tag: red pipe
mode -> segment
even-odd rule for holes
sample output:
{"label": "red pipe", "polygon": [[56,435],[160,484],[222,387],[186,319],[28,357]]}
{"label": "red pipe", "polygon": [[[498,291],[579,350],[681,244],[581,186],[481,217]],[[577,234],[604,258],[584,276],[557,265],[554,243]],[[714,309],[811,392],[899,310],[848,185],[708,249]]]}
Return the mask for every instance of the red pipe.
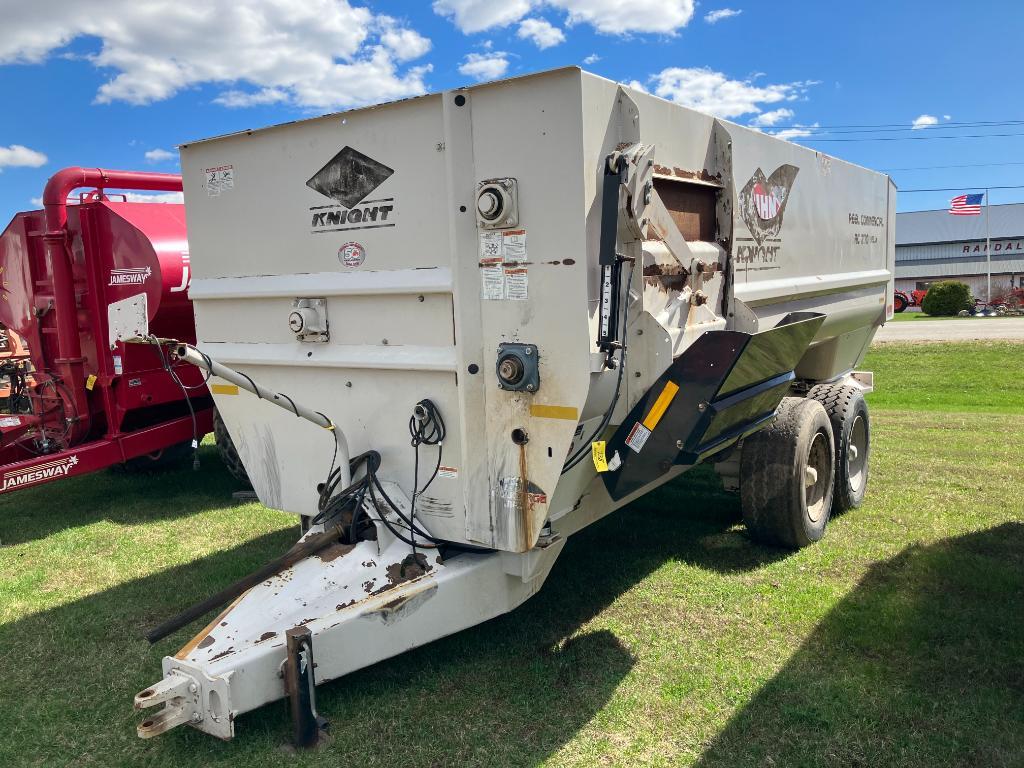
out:
{"label": "red pipe", "polygon": [[161,191],[183,191],[181,175],[169,174],[69,167],[55,173],[48,181],[42,196],[46,226],[43,238],[53,286],[55,322],[57,333],[58,358],[52,361],[73,401],[74,413],[78,419],[72,428],[71,443],[85,436],[81,432],[85,421],[81,417],[88,412],[78,315],[78,305],[75,293],[71,254],[67,229],[67,196],[76,189],[83,187]]}

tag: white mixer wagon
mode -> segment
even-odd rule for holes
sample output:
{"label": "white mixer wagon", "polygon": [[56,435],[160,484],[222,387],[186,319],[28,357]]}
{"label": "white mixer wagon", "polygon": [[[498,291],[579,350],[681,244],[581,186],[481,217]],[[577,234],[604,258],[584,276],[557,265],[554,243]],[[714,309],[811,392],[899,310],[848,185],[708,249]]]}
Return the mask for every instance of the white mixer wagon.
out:
{"label": "white mixer wagon", "polygon": [[539,590],[570,535],[697,465],[712,462],[728,488],[738,490],[751,535],[777,545],[798,547],[819,539],[832,512],[859,504],[867,481],[868,413],[861,393],[872,385],[870,374],[855,372],[878,326],[891,316],[895,187],[887,177],[571,68],[191,143],[181,149],[199,348],[180,345],[178,355],[212,372],[211,392],[263,505],[302,515],[304,535],[281,559],[149,633],[156,640],[221,604],[229,606],[177,654],[164,659],[162,680],[135,697],[137,708],[164,705],[138,727],[145,738],[184,723],[221,738],[233,737],[236,715],[289,695],[299,742],[317,738],[314,686],[511,610]]}

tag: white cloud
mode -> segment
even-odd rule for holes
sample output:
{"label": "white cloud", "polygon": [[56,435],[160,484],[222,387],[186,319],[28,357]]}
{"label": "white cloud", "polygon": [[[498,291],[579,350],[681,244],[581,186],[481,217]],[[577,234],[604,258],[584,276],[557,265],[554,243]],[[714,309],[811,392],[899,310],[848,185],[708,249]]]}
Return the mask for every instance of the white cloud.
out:
{"label": "white cloud", "polygon": [[943,115],[943,119],[946,121],[950,121],[952,119],[951,115],[945,114],[947,115]]}
{"label": "white cloud", "polygon": [[383,16],[378,20],[381,30],[380,41],[394,56],[400,62],[410,61],[419,58],[426,54],[432,47],[431,41],[411,28],[404,28],[398,25],[398,22],[390,17]]}
{"label": "white cloud", "polygon": [[927,114],[922,114],[913,120],[912,125],[912,129],[917,130],[923,129],[938,124],[939,121],[937,117]]}
{"label": "white cloud", "polygon": [[547,0],[548,5],[568,11],[567,25],[584,23],[590,25],[600,32],[610,34],[624,34],[633,32],[670,34],[687,25],[692,18],[694,10],[694,0],[633,0],[626,2],[619,0]]}
{"label": "white cloud", "polygon": [[799,125],[778,131],[773,134],[775,137],[787,140],[791,140],[811,136],[821,125],[816,122],[810,126]]}
{"label": "white cloud", "polygon": [[110,79],[99,88],[95,101],[144,104],[168,98],[186,88],[210,82],[232,89],[222,98],[235,104],[267,103],[268,94],[284,94],[289,102],[305,107],[324,108],[351,106],[424,93],[427,66],[407,67],[405,63],[422,56],[429,49],[430,41],[388,15],[376,15],[345,0],[208,0],[201,4],[162,0],[106,0],[90,4],[62,2],[56,14],[53,3],[9,3],[4,12],[4,33],[0,38],[0,63],[20,62],[39,63],[76,38],[96,38],[99,49],[84,57],[95,66],[110,73]]}
{"label": "white cloud", "polygon": [[565,23],[569,26],[584,24],[591,26],[599,32],[609,34],[626,34],[631,32],[672,34],[689,23],[694,13],[694,0],[633,0],[626,2],[619,0],[434,0],[433,10],[440,15],[450,17],[460,30],[469,34],[497,27],[505,27],[526,17],[531,12],[545,7],[566,13]]}
{"label": "white cloud", "polygon": [[[156,203],[184,203],[183,192],[141,193],[143,192],[123,192],[125,193],[111,193],[114,197],[114,201],[120,201],[123,194],[127,202]],[[36,208],[43,208],[43,201],[41,197],[34,197],[29,202]],[[78,198],[70,196],[66,202],[70,205],[78,204]]]}
{"label": "white cloud", "polygon": [[157,203],[183,203],[183,192],[146,193],[130,192],[125,192],[124,194],[128,202]]}
{"label": "white cloud", "polygon": [[155,164],[164,162],[176,158],[175,154],[167,150],[158,148],[145,152],[145,159],[150,163]]}
{"label": "white cloud", "polygon": [[435,13],[451,18],[456,25],[462,32],[469,34],[497,27],[507,26],[527,15],[536,0],[435,0],[433,7]]}
{"label": "white cloud", "polygon": [[593,53],[584,58],[582,62],[585,65],[591,65],[596,63],[600,61],[601,57],[597,54]]}
{"label": "white cloud", "polygon": [[471,53],[466,56],[464,61],[459,68],[459,72],[480,81],[497,79],[504,75],[507,70],[509,63],[505,52],[498,51],[491,53],[483,54]]}
{"label": "white cloud", "polygon": [[41,167],[49,160],[45,154],[18,144],[14,144],[9,146],[0,146],[0,171],[6,167]]}
{"label": "white cloud", "polygon": [[705,23],[714,24],[722,20],[740,15],[743,11],[728,8],[724,8],[711,11],[704,16]]}
{"label": "white cloud", "polygon": [[732,80],[722,73],[706,68],[668,68],[650,77],[654,94],[683,105],[724,118],[732,118],[747,114],[761,115],[762,111],[761,105],[792,101],[802,98],[815,81],[802,81],[780,84],[756,85],[753,79],[741,80]]}
{"label": "white cloud", "polygon": [[770,127],[776,125],[781,121],[791,119],[795,113],[791,110],[785,107],[762,113],[751,120],[749,124],[752,127]]}
{"label": "white cloud", "polygon": [[559,44],[565,41],[565,36],[562,30],[542,19],[529,18],[520,22],[517,34],[520,39],[530,39],[539,49],[545,49]]}
{"label": "white cloud", "polygon": [[285,91],[275,88],[264,88],[258,91],[248,92],[233,89],[223,92],[213,100],[214,103],[231,108],[241,108],[260,105],[267,105],[287,101],[289,97]]}

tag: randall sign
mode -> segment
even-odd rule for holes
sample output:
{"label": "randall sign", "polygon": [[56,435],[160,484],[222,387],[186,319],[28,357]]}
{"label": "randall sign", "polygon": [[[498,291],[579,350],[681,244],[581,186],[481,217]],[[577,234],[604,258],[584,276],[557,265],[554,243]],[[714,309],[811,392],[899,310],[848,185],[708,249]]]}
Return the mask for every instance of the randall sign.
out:
{"label": "randall sign", "polygon": [[[1024,253],[1024,240],[998,240],[991,243],[992,253]],[[967,254],[980,253],[984,253],[986,249],[986,244],[982,242],[980,243],[965,243],[962,247],[962,253]]]}
{"label": "randall sign", "polygon": [[77,455],[38,464],[10,472],[3,476],[2,485],[0,492],[4,492],[41,482],[56,477],[66,476],[79,462]]}

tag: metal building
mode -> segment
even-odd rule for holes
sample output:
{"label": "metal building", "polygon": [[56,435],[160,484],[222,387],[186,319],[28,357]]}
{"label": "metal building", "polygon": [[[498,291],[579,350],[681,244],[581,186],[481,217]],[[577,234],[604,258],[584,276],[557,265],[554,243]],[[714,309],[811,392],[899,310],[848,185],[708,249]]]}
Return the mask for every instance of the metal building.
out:
{"label": "metal building", "polygon": [[979,216],[955,216],[944,210],[899,213],[896,217],[896,290],[908,291],[927,289],[932,282],[943,280],[957,280],[967,284],[975,297],[986,298],[986,234],[991,247],[992,296],[997,297],[1024,284],[1024,203],[985,206]]}

